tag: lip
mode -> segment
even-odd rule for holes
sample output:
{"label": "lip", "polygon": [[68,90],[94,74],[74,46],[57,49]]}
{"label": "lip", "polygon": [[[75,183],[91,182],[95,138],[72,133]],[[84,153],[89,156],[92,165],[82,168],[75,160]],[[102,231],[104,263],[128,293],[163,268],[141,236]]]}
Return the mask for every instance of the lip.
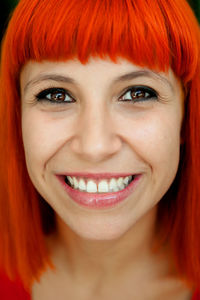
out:
{"label": "lip", "polygon": [[131,193],[133,193],[141,178],[143,174],[135,174],[134,173],[135,178],[126,188],[122,190],[117,192],[107,193],[89,193],[76,190],[71,187],[65,183],[65,176],[73,176],[78,177],[95,179],[123,177],[129,176],[134,174],[113,174],[105,173],[98,174],[74,173],[67,174],[55,175],[68,195],[75,203],[81,206],[93,209],[100,209],[111,208],[116,206],[126,200]]}

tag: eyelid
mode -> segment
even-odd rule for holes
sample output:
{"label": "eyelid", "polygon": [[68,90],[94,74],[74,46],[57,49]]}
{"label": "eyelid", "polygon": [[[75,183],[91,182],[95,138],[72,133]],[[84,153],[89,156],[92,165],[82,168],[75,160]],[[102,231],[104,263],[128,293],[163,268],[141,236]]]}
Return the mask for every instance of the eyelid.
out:
{"label": "eyelid", "polygon": [[[123,97],[126,93],[133,91],[135,88],[135,90],[140,89],[149,93],[151,93],[155,94],[155,96],[147,98],[140,98],[143,99],[158,99],[159,97],[159,93],[154,89],[148,86],[144,85],[133,85],[131,86],[126,88],[121,94],[119,98],[119,99]],[[136,102],[143,101],[138,99],[137,101],[136,99]],[[134,102],[134,99],[133,100]]]}
{"label": "eyelid", "polygon": [[45,101],[49,102],[48,101],[52,103],[60,103],[58,104],[62,103],[66,104],[67,103],[72,103],[75,101],[70,102],[64,101],[59,101],[61,102],[57,101],[51,100],[45,97],[49,94],[57,93],[62,92],[66,94],[68,96],[73,100],[75,100],[73,96],[69,93],[69,91],[64,88],[60,87],[58,87],[52,86],[54,87],[49,87],[45,89],[40,89],[42,90],[38,92],[35,96],[35,98],[39,101]]}

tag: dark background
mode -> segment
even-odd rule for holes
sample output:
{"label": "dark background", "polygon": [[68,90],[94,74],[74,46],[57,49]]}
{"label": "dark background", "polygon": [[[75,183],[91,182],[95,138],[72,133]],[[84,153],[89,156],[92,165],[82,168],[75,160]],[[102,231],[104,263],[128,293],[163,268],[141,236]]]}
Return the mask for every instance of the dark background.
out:
{"label": "dark background", "polygon": [[[0,7],[2,12],[2,16],[0,20],[0,40],[5,30],[9,17],[9,15],[12,10],[16,5],[18,1],[19,0],[0,0]],[[188,1],[193,9],[200,23],[200,0],[188,0]],[[80,0],[76,0],[78,1]]]}

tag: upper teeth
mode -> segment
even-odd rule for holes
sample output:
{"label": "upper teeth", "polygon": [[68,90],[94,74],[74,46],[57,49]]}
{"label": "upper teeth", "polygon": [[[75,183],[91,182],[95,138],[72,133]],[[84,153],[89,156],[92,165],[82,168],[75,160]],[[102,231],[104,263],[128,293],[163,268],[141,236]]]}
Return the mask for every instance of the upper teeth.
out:
{"label": "upper teeth", "polygon": [[80,178],[68,176],[66,176],[71,186],[75,189],[76,189],[90,193],[99,193],[116,192],[123,189],[129,184],[132,179],[132,176],[122,177],[116,178],[112,178],[108,180],[106,179],[101,180],[96,183],[95,180],[89,179]]}

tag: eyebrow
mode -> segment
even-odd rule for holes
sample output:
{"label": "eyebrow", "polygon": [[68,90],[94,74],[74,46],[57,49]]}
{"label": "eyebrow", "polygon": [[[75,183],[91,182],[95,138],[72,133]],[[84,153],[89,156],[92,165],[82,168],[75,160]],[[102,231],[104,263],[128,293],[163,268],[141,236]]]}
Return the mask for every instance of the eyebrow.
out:
{"label": "eyebrow", "polygon": [[117,83],[121,81],[126,81],[134,79],[140,77],[150,77],[156,80],[162,81],[165,85],[166,83],[172,91],[173,92],[174,92],[174,88],[171,82],[165,77],[154,71],[148,70],[145,69],[145,70],[134,71],[127,74],[125,74],[119,77],[114,80],[114,83]]}
{"label": "eyebrow", "polygon": [[[168,85],[170,89],[174,92],[174,88],[170,81],[166,78],[158,73],[154,71],[148,70],[138,70],[140,71],[135,71],[122,75],[118,77],[113,80],[113,84],[120,83],[118,82],[124,81],[128,81],[136,78],[143,77],[150,77],[156,80],[162,81],[163,83]],[[29,86],[38,84],[39,83],[43,81],[47,81],[51,80],[52,81],[68,83],[73,84],[77,84],[77,83],[73,78],[66,76],[55,74],[43,74],[38,77],[31,80],[26,84],[24,88],[24,92],[26,92],[29,87]]]}
{"label": "eyebrow", "polygon": [[48,81],[50,80],[60,82],[75,84],[76,83],[75,80],[70,77],[54,74],[43,74],[38,77],[29,81],[25,86],[24,88],[24,92],[26,92],[29,87],[29,86],[38,84],[39,83],[43,81]]}

